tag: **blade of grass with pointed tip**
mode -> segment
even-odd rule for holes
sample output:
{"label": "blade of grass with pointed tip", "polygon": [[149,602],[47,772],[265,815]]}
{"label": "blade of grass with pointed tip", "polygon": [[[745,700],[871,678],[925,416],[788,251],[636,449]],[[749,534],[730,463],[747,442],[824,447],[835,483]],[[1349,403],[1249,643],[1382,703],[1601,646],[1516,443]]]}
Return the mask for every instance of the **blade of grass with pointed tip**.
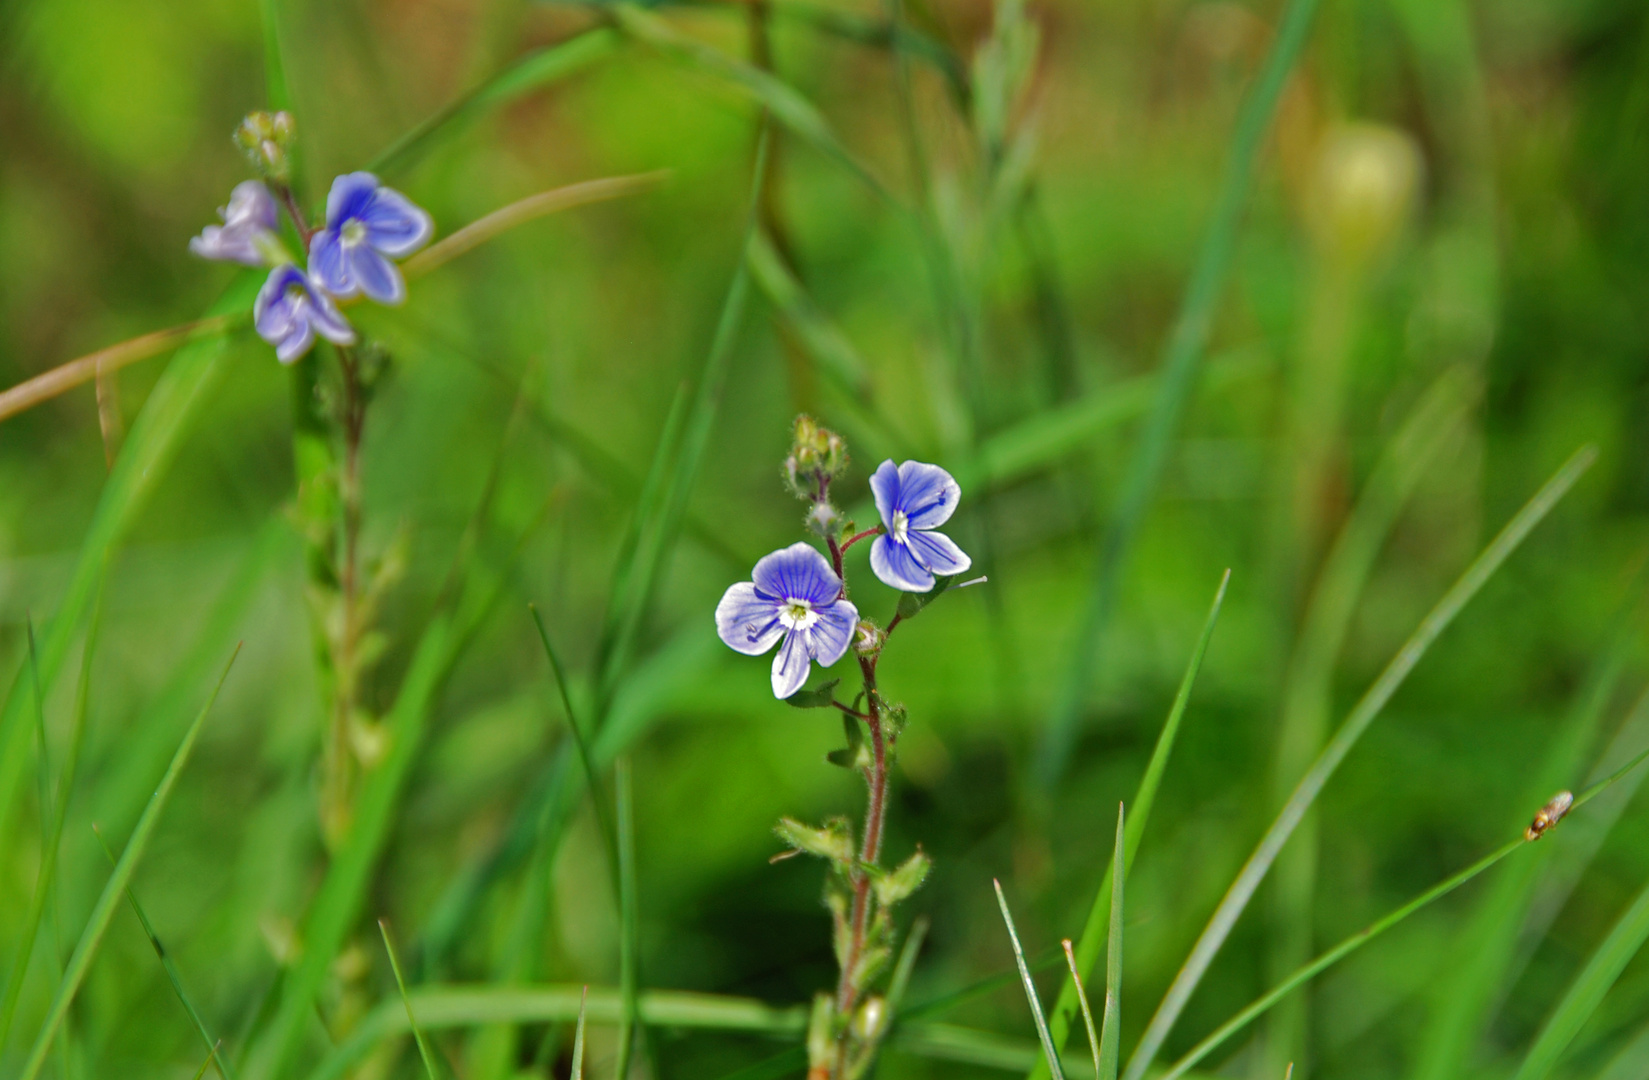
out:
{"label": "blade of grass with pointed tip", "polygon": [[1054,1080],[1063,1080],[1063,1072],[1059,1059],[1059,1053],[1050,1037],[1049,1031],[1030,971],[1026,963],[1009,908],[999,881],[993,881],[1000,909],[1010,937],[1013,951],[1047,1065]]}
{"label": "blade of grass with pointed tip", "polygon": [[1081,977],[1077,969],[1074,951],[1070,939],[1065,939],[1061,942],[1065,952],[1068,967],[1074,982],[1090,1048],[1092,1053],[1096,1077],[1101,1076],[1100,1050],[1101,1042],[1095,1026],[1092,1013]]}
{"label": "blade of grass with pointed tip", "polygon": [[401,1000],[404,1006],[409,1027],[412,1031],[429,1080],[439,1080],[440,1075],[431,1046],[422,1028],[418,1023],[402,972],[398,956],[393,944],[386,919],[380,918],[378,922],[386,951]]}
{"label": "blade of grass with pointed tip", "polygon": [[615,790],[619,879],[620,929],[620,990],[622,1006],[618,1037],[618,1058],[614,1073],[616,1080],[626,1080],[640,1021],[639,1003],[638,908],[634,844],[633,800],[629,759],[621,756],[615,765]]}
{"label": "blade of grass with pointed tip", "polygon": [[79,989],[122,895],[126,889],[164,808],[240,650],[237,645],[210,696],[184,737],[149,801],[91,914],[66,968],[61,982],[21,1074],[23,1080],[36,1080],[55,1035]]}
{"label": "blade of grass with pointed tip", "polygon": [[[184,989],[180,973],[132,889],[129,885],[125,891],[126,899],[140,923],[167,976],[176,996],[205,1042],[209,1053],[208,1064],[215,1062],[220,1075],[226,1080],[233,1080],[232,1072],[226,1062],[217,1054],[221,1042],[212,1037],[201,1016]],[[118,859],[98,826],[94,824],[93,832],[112,867],[118,866]]]}
{"label": "blade of grass with pointed tip", "polygon": [[[56,799],[42,805],[42,814],[50,814],[50,826],[41,854],[41,864],[23,926],[23,934],[0,1010],[0,1050],[4,1049],[11,1030],[22,987],[39,935],[44,914],[53,891],[68,806],[72,797],[83,744],[89,700],[91,668],[95,656],[102,623],[103,588],[100,584],[84,647],[69,740]],[[45,750],[43,708],[39,716],[42,756]],[[30,662],[32,670],[35,658],[31,636]],[[38,699],[38,673],[35,669],[34,679]]]}
{"label": "blade of grass with pointed tip", "polygon": [[[1231,573],[1228,568],[1223,574],[1202,629],[1134,799],[1135,813],[1128,818],[1122,865],[1124,879],[1138,851],[1149,816],[1208,647],[1221,612]],[[1091,978],[1102,944],[1108,940],[1116,865],[1114,859],[1101,880],[1075,951],[1076,967],[1082,978]],[[1063,1052],[1079,1003],[1075,980],[1064,982],[1050,1017],[1050,1032],[1054,1046]],[[1039,1061],[1029,1073],[1031,1080],[1041,1080],[1048,1075]]]}
{"label": "blade of grass with pointed tip", "polygon": [[[1098,1080],[1115,1080],[1118,1066],[1120,1039],[1120,995],[1122,964],[1124,899],[1127,873],[1127,861],[1125,851],[1125,815],[1123,807],[1119,807],[1113,864],[1122,868],[1113,885],[1107,955],[1106,992],[1101,1040],[1097,1055],[1096,1072]],[[1092,1034],[1092,1022],[1089,1016],[1090,1038]]]}
{"label": "blade of grass with pointed tip", "polygon": [[[1463,885],[1529,843],[1520,835],[1470,866],[1431,888],[1297,970],[1273,989],[1208,1035],[1156,1080],[1176,1080],[1230,1037],[1313,977],[1413,914]],[[1569,815],[1571,820],[1579,809],[1628,776],[1649,758],[1649,748],[1645,748],[1604,778],[1589,786],[1576,797]]]}
{"label": "blade of grass with pointed tip", "polygon": [[208,1070],[218,1058],[218,1047],[214,1046],[209,1052],[207,1058],[198,1069],[193,1080],[202,1080]]}
{"label": "blade of grass with pointed tip", "polygon": [[605,791],[586,736],[573,703],[565,670],[552,643],[537,606],[529,603],[529,609],[550,664],[567,717],[568,726],[584,770],[597,820],[608,854],[615,898],[622,894],[620,872],[620,841],[612,820],[607,813]]}
{"label": "blade of grass with pointed tip", "polygon": [[1062,686],[1058,690],[1038,747],[1036,773],[1042,788],[1052,790],[1061,778],[1075,738],[1092,671],[1099,669],[1098,656],[1109,619],[1122,566],[1158,485],[1172,443],[1197,381],[1203,353],[1235,248],[1242,213],[1256,170],[1256,163],[1287,78],[1304,43],[1317,0],[1288,0],[1264,64],[1243,104],[1208,229],[1204,236],[1191,277],[1165,345],[1157,394],[1116,505],[1100,541],[1083,619]]}
{"label": "blade of grass with pointed tip", "polygon": [[582,990],[576,1024],[570,1076],[570,1080],[582,1080],[588,991],[587,984]]}
{"label": "blade of grass with pointed tip", "polygon": [[1127,1080],[1140,1080],[1207,969],[1285,843],[1336,769],[1439,635],[1596,458],[1596,450],[1588,445],[1575,453],[1498,534],[1425,617],[1359,701],[1301,781],[1227,891],[1151,1019],[1123,1074]]}
{"label": "blade of grass with pointed tip", "polygon": [[1515,1080],[1542,1080],[1549,1075],[1571,1042],[1595,1011],[1628,963],[1635,957],[1649,938],[1649,886],[1645,886],[1613,926],[1547,1019],[1516,1075]]}

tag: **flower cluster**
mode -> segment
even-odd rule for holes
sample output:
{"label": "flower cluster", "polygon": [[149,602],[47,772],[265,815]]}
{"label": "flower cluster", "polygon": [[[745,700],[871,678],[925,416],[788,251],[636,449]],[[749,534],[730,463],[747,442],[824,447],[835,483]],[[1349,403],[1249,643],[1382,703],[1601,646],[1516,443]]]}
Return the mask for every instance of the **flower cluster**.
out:
{"label": "flower cluster", "polygon": [[[355,172],[336,177],[330,188],[324,224],[312,230],[305,222],[288,185],[292,123],[286,113],[254,113],[239,128],[235,137],[264,178],[238,184],[220,215],[224,224],[208,226],[190,242],[190,251],[204,258],[272,268],[253,305],[254,324],[260,336],[274,347],[281,363],[291,363],[309,351],[317,335],[342,346],[356,342],[355,332],[339,310],[337,302],[361,296],[386,304],[400,304],[406,297],[405,281],[393,260],[406,257],[425,245],[433,234],[432,218],[398,191],[383,186],[373,173]],[[279,208],[284,204],[303,245],[306,267],[295,262],[278,236]]]}
{"label": "flower cluster", "polygon": [[870,554],[871,570],[885,585],[913,594],[932,591],[939,579],[969,570],[971,559],[949,538],[935,530],[952,516],[960,499],[960,487],[950,474],[936,464],[884,461],[869,479],[881,526],[851,537],[851,525],[829,499],[829,483],[847,469],[847,453],[839,437],[802,416],[797,423],[795,444],[782,469],[788,488],[811,504],[806,516],[807,529],[827,539],[832,560],[804,541],[768,555],[756,563],[751,581],[735,584],[726,591],[715,612],[719,636],[729,647],[747,655],[761,655],[780,643],[772,668],[772,688],[776,698],[787,699],[803,687],[813,661],[826,668],[836,663],[857,640],[860,652],[876,649],[886,634],[870,622],[860,624],[858,609],[847,599],[841,555],[857,541],[875,535]]}

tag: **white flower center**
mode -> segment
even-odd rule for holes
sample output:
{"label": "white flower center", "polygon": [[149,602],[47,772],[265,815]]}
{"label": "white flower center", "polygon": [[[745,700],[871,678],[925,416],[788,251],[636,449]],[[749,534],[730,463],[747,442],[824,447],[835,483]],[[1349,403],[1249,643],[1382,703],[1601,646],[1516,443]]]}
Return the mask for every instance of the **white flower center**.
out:
{"label": "white flower center", "polygon": [[895,510],[891,525],[892,538],[899,544],[906,544],[909,527],[908,517],[903,510]]}
{"label": "white flower center", "polygon": [[358,220],[352,218],[341,227],[340,234],[343,244],[347,246],[355,246],[363,242],[366,237],[366,230],[364,224]]}
{"label": "white flower center", "polygon": [[820,616],[808,601],[794,598],[787,598],[778,611],[779,620],[786,628],[796,630],[807,630],[819,620]]}

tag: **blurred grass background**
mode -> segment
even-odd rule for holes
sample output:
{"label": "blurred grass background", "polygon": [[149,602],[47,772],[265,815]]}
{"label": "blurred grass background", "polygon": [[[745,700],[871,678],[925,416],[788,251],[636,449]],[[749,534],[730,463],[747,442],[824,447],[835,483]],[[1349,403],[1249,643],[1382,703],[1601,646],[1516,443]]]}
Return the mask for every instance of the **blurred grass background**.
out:
{"label": "blurred grass background", "polygon": [[[1216,901],[1323,738],[1475,551],[1580,443],[1596,443],[1601,461],[1440,641],[1326,790],[1306,857],[1300,840],[1226,947],[1167,1045],[1176,1054],[1305,959],[1514,834],[1548,793],[1542,769],[1582,729],[1566,785],[1578,789],[1649,677],[1638,574],[1648,541],[1649,11],[1626,0],[1324,0],[1280,101],[1209,332],[1207,365],[1121,575],[1116,610],[1099,641],[1080,640],[1097,547],[1134,457],[1159,360],[1214,206],[1239,107],[1275,33],[1279,4],[1196,0],[1035,0],[1026,11],[1040,43],[1019,90],[992,94],[975,59],[996,18],[986,0],[912,0],[904,14],[928,51],[897,53],[821,29],[821,11],[885,28],[891,10],[868,0],[658,6],[675,31],[770,67],[811,101],[893,202],[811,142],[781,128],[760,223],[773,248],[740,323],[706,456],[604,730],[633,756],[642,984],[800,1002],[835,980],[816,863],[768,864],[778,815],[859,814],[861,784],[822,760],[841,737],[834,717],[775,704],[763,664],[732,655],[711,633],[715,599],[800,524],[776,472],[799,410],[845,432],[856,454],[849,504],[883,455],[941,462],[965,479],[956,535],[992,577],[899,632],[880,673],[912,718],[895,777],[888,851],[925,847],[938,868],[905,912],[933,920],[909,999],[923,1002],[1011,967],[989,880],[1001,876],[1033,952],[1079,931],[1110,851],[1116,802],[1131,797],[1222,570],[1231,590],[1130,886],[1123,1049],[1130,1048]],[[658,189],[529,223],[413,285],[406,308],[351,311],[395,359],[368,421],[364,479],[367,552],[408,540],[408,570],[381,616],[388,646],[362,697],[374,716],[388,713],[496,460],[497,486],[471,562],[503,577],[502,592],[439,695],[364,907],[396,926],[414,981],[617,983],[619,927],[599,831],[584,801],[557,846],[502,867],[433,949],[442,907],[534,807],[569,732],[525,605],[535,601],[581,686],[590,683],[616,561],[673,400],[697,379],[744,242],[756,112],[727,82],[629,35],[580,70],[448,135],[391,182],[433,213],[442,234],[529,193],[600,176],[669,169]],[[294,529],[291,376],[244,330],[112,563],[48,952],[66,954],[109,872],[91,823],[119,846],[235,640],[246,647],[133,883],[201,1011],[238,1056],[328,863],[316,821],[315,767],[324,721]],[[200,316],[230,278],[184,248],[245,171],[227,133],[266,98],[262,17],[253,0],[11,0],[0,21],[0,376],[8,386],[108,343]],[[1226,1075],[1271,1075],[1279,1053],[1328,1076],[1507,1075],[1569,979],[1649,875],[1649,820],[1630,807],[1568,893],[1533,884],[1476,1015],[1447,1028],[1493,881],[1477,881],[1320,980],[1260,1038],[1222,1051]],[[275,6],[309,200],[514,58],[603,22],[603,9],[497,0],[284,0]],[[77,389],[0,425],[0,649],[21,670],[27,620],[56,612],[120,442],[168,361],[154,358],[104,381]],[[204,1052],[134,916],[121,908],[70,1016],[66,1068],[77,1077],[192,1076]],[[1332,545],[1390,453],[1410,471],[1338,629],[1310,621]],[[395,988],[369,917],[328,972],[301,1061],[312,1061]],[[9,972],[42,856],[32,738],[23,792],[0,816],[0,960]],[[783,1047],[761,1037],[658,1029],[640,1066],[662,1077],[722,1077]],[[1571,1075],[1592,1075],[1635,1030],[1649,1001],[1649,967],[1635,962],[1574,1045]],[[944,1018],[1028,1040],[1024,999],[1011,982]],[[34,963],[0,1073],[19,1066],[56,980],[44,956]],[[1087,674],[1062,769],[1041,750],[1074,657]],[[72,676],[46,700],[49,759],[61,762],[73,712]],[[883,1075],[1003,1075],[890,1051]],[[490,1075],[480,1039],[440,1037],[461,1075]],[[860,609],[889,614],[895,599],[850,555]],[[416,1075],[417,1054],[400,1045],[362,1075]],[[521,915],[537,872],[551,883],[540,919]],[[899,55],[908,58],[912,126],[901,121]],[[611,1069],[611,1036],[596,1035],[593,1070]],[[529,1071],[541,1024],[510,1068]]]}

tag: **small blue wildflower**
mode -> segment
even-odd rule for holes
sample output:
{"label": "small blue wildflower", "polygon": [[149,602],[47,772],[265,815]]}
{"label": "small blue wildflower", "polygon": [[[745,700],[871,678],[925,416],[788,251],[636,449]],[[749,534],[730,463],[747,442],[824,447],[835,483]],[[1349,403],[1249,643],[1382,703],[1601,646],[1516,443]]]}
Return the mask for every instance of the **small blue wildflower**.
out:
{"label": "small blue wildflower", "polygon": [[858,609],[843,596],[843,584],[821,552],[802,541],[763,557],[754,567],[751,581],[730,586],[716,609],[717,630],[724,643],[745,655],[761,655],[784,639],[772,666],[772,688],[777,699],[789,698],[804,686],[813,660],[827,667],[840,659],[850,646],[858,620]]}
{"label": "small blue wildflower", "polygon": [[275,267],[255,300],[253,311],[255,329],[264,340],[275,347],[280,363],[291,363],[307,352],[313,343],[316,333],[339,345],[350,345],[356,341],[354,332],[332,301],[303,270],[289,263]]}
{"label": "small blue wildflower", "polygon": [[324,290],[341,299],[361,294],[384,304],[397,304],[405,300],[405,283],[391,259],[405,257],[426,244],[434,231],[431,217],[396,190],[381,186],[377,177],[364,171],[341,175],[334,180],[328,196],[325,227],[313,236],[308,257],[311,276]]}
{"label": "small blue wildflower", "polygon": [[230,261],[252,266],[269,265],[280,246],[274,232],[278,222],[278,207],[268,188],[260,181],[250,180],[238,184],[233,190],[228,205],[218,211],[225,224],[206,226],[200,235],[189,240],[189,249],[194,255],[213,260]]}
{"label": "small blue wildflower", "polygon": [[972,559],[945,535],[931,531],[949,520],[960,498],[960,487],[947,471],[935,465],[908,460],[896,467],[891,460],[883,462],[869,480],[885,532],[874,541],[869,558],[874,575],[891,587],[909,592],[925,592],[933,589],[936,574],[954,575],[968,570]]}

